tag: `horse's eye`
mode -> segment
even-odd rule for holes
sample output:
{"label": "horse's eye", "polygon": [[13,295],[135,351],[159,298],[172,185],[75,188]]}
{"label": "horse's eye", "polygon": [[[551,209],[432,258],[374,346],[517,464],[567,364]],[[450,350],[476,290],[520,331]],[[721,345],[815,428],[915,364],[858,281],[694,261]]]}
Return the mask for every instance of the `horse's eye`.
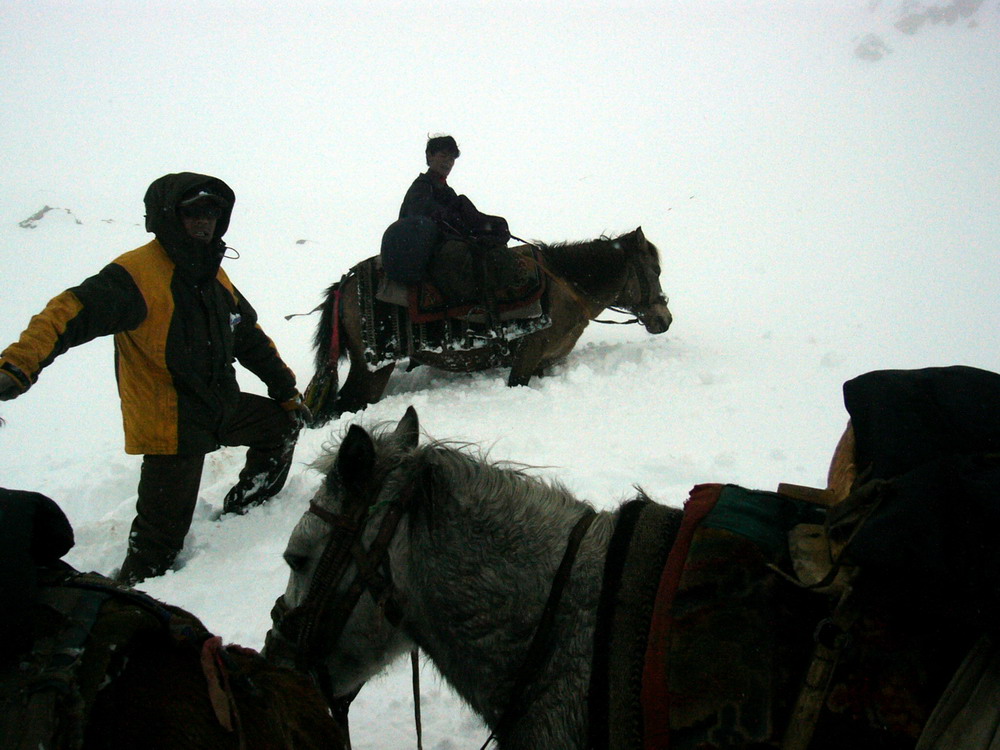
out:
{"label": "horse's eye", "polygon": [[292,571],[298,572],[304,569],[308,562],[308,556],[286,552],[283,557],[285,561]]}

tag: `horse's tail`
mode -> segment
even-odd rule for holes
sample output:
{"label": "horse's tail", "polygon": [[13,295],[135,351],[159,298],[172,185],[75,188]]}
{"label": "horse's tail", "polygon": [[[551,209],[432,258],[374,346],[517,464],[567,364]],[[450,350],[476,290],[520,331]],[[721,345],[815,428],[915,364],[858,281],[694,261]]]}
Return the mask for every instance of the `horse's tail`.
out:
{"label": "horse's tail", "polygon": [[315,372],[304,394],[305,403],[312,415],[310,427],[320,427],[338,415],[336,409],[336,399],[339,387],[338,362],[343,353],[341,344],[340,301],[341,287],[351,274],[347,274],[327,289],[319,323],[313,338],[313,344],[315,351]]}
{"label": "horse's tail", "polygon": [[333,358],[331,352],[338,332],[339,322],[339,308],[340,290],[348,276],[344,275],[339,281],[335,282],[326,290],[319,323],[313,336],[313,347],[315,351],[314,365],[317,372],[330,364],[331,358],[335,361],[339,356],[340,352],[333,352]]}

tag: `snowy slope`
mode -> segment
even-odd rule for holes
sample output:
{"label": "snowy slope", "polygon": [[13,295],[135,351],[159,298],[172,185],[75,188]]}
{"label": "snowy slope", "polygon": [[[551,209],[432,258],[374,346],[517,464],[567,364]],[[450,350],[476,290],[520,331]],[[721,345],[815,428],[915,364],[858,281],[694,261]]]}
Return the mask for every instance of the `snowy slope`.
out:
{"label": "snowy slope", "polygon": [[[239,196],[228,240],[242,256],[225,264],[304,385],[310,375],[312,318],[283,318],[313,308],[326,284],[376,249],[406,187],[423,166],[420,153],[427,132],[453,131],[464,149],[450,182],[490,213],[504,214],[517,235],[551,242],[642,228],[660,248],[675,327],[656,338],[635,327],[591,326],[570,358],[547,378],[507,390],[504,371],[455,376],[422,368],[395,377],[383,402],[301,437],[288,487],[267,506],[221,523],[210,521],[242,463],[239,450],[221,449],[207,463],[199,508],[177,570],[144,585],[148,593],[192,610],[228,641],[261,647],[272,602],[285,588],[282,546],[320,479],[308,465],[353,422],[395,420],[413,403],[429,435],[483,443],[493,457],[529,463],[600,507],[612,507],[640,486],[661,502],[679,506],[694,483],[722,480],[771,490],[781,481],[822,487],[830,455],[847,419],[839,394],[842,382],[870,369],[967,364],[1000,371],[1000,260],[1000,3],[985,2],[971,19],[898,31],[894,6],[824,2],[511,3],[509,13],[470,1],[434,13],[407,3],[288,4],[279,10],[245,3],[169,4],[13,2],[0,29],[0,59],[4,64],[0,202],[0,347],[11,341],[46,300],[146,240],[140,199],[149,181],[167,171],[200,170],[227,179]],[[109,574],[120,563],[132,515],[140,458],[124,455],[109,339],[71,351],[46,370],[30,394],[0,406],[0,486],[45,492],[63,506],[77,530],[70,563]],[[402,664],[364,690],[352,710],[352,733],[358,750],[413,746],[409,673]],[[487,734],[427,665],[422,686],[426,748],[478,748]],[[893,51],[874,61],[854,54],[868,33]],[[18,225],[46,205],[69,210],[47,212],[32,229]],[[243,388],[261,392],[251,375],[241,372]]]}

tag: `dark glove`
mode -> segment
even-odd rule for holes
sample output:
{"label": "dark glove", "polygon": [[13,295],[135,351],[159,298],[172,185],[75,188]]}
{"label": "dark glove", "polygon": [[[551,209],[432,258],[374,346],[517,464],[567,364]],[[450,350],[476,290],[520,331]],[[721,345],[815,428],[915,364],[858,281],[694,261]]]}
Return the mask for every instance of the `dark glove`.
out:
{"label": "dark glove", "polygon": [[302,429],[311,426],[313,419],[312,413],[305,403],[301,394],[297,394],[293,398],[281,403],[282,407],[299,429]]}
{"label": "dark glove", "polygon": [[4,372],[0,371],[0,401],[4,401],[13,399],[22,394],[22,390],[13,377]]}

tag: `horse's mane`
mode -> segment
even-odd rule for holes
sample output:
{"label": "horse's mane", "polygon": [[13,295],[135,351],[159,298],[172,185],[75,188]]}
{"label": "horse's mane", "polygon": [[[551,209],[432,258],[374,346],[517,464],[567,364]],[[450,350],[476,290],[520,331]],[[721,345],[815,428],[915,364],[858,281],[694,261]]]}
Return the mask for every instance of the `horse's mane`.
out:
{"label": "horse's mane", "polygon": [[[563,485],[557,481],[538,477],[528,472],[540,467],[506,461],[494,461],[488,458],[478,445],[436,441],[418,447],[414,452],[414,460],[428,467],[439,475],[446,475],[451,486],[458,485],[464,489],[464,496],[495,498],[512,506],[521,508],[533,506],[547,510],[558,510],[575,507],[581,502]],[[436,493],[432,494],[430,501],[434,507],[440,507],[445,500],[440,496],[440,485],[435,485]]]}
{"label": "horse's mane", "polygon": [[[376,471],[384,477],[399,468],[399,479],[392,480],[401,484],[417,479],[423,491],[418,499],[417,509],[425,518],[432,519],[448,505],[473,496],[495,499],[497,503],[526,512],[536,509],[543,512],[558,512],[579,506],[582,502],[558,481],[539,477],[529,473],[541,467],[514,462],[491,460],[479,444],[450,440],[432,440],[411,449],[401,445],[390,429],[393,425],[388,423],[376,426],[370,431],[376,450]],[[335,469],[336,451],[328,448],[311,466],[325,475]],[[444,492],[445,479],[449,487],[461,487],[461,492]]]}
{"label": "horse's mane", "polygon": [[[594,252],[611,248],[620,250],[623,256],[627,257],[636,251],[636,230],[614,236],[603,235],[596,239],[570,242],[540,243],[539,246],[547,264],[556,274],[571,279],[585,278],[589,284],[598,284],[605,288],[596,288],[592,291],[598,294],[615,291],[625,267],[617,253]],[[648,242],[650,248],[659,255],[654,245]]]}

